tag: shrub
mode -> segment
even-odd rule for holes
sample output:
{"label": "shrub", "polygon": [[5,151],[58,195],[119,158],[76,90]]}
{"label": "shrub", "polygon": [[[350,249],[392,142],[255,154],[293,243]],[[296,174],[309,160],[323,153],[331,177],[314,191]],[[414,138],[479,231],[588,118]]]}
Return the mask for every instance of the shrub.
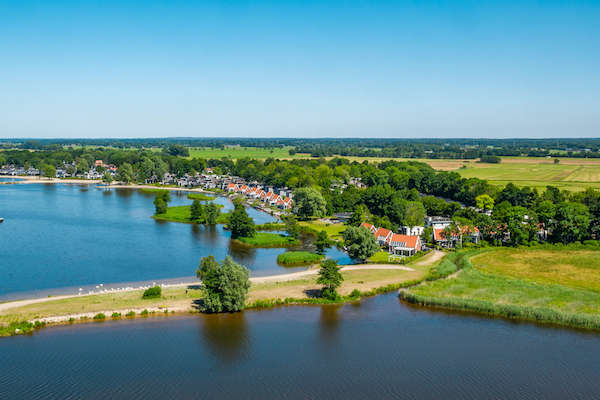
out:
{"label": "shrub", "polygon": [[119,318],[121,317],[121,313],[117,312],[113,312],[111,316],[113,318]]}
{"label": "shrub", "polygon": [[135,312],[134,311],[130,311],[124,316],[129,317],[130,317],[130,318],[135,316]]}
{"label": "shrub", "polygon": [[277,258],[277,263],[290,266],[293,265],[306,265],[321,261],[325,256],[305,251],[291,251],[280,254]]}
{"label": "shrub", "polygon": [[149,311],[146,309],[145,309],[139,313],[141,314],[139,315],[146,316],[149,314]]}
{"label": "shrub", "polygon": [[160,298],[162,294],[162,289],[159,285],[152,287],[145,290],[143,294],[143,299],[147,299]]}
{"label": "shrub", "polygon": [[105,314],[101,313],[96,314],[93,318],[95,320],[104,320],[106,318]]}

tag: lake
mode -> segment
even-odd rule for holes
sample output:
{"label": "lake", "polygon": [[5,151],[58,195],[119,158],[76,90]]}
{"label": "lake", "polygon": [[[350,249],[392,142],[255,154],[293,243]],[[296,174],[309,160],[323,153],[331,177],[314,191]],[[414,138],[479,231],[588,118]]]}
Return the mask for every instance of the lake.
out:
{"label": "lake", "polygon": [[[69,293],[76,293],[79,287],[86,289],[102,284],[106,287],[113,287],[125,282],[151,283],[155,281],[164,282],[189,281],[193,278],[200,259],[211,254],[220,260],[228,255],[251,270],[253,276],[286,273],[304,269],[300,267],[291,268],[278,265],[275,258],[286,249],[253,249],[230,241],[230,233],[220,225],[209,226],[156,221],[150,217],[154,212],[153,195],[130,189],[108,189],[92,185],[40,184],[17,184],[13,185],[0,185],[0,215],[4,220],[0,227],[0,300]],[[249,207],[248,212],[258,224],[275,221],[274,217]],[[170,205],[192,204],[185,193],[172,192]],[[344,264],[352,263],[344,252],[333,248],[326,254]],[[231,210],[233,206],[227,198],[221,197],[215,201],[224,206],[223,211]],[[301,249],[310,245],[305,240]]]}
{"label": "lake", "polygon": [[342,306],[294,306],[242,312],[237,314],[159,317],[48,328],[29,336],[0,339],[0,398],[13,399],[113,398],[136,399],[208,398],[288,399],[329,398],[360,399],[371,398],[440,399],[600,399],[600,336],[596,334],[455,314],[438,313],[406,306],[393,293]]}

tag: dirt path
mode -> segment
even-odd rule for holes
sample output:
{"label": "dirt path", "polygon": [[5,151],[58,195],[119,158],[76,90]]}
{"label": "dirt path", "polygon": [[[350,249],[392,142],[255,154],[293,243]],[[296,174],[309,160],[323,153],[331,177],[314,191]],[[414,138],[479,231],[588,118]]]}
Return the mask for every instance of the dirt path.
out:
{"label": "dirt path", "polygon": [[441,251],[437,250],[433,250],[433,251],[421,259],[412,264],[412,265],[417,266],[423,266],[430,265],[438,261],[444,257],[445,253]]}

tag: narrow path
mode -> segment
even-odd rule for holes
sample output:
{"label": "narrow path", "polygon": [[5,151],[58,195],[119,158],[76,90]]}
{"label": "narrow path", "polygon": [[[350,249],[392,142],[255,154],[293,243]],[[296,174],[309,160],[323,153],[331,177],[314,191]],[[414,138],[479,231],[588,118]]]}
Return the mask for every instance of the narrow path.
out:
{"label": "narrow path", "polygon": [[[13,308],[51,301],[78,297],[100,295],[104,294],[117,293],[142,290],[138,288],[127,288],[111,291],[107,291],[103,293],[65,295],[33,299],[29,299],[0,303],[0,313]],[[309,270],[285,274],[275,275],[260,277],[251,277],[250,281],[256,284],[261,283],[289,281],[308,276],[314,275],[318,273],[318,269],[309,269]],[[411,267],[391,265],[365,264],[342,267],[340,271],[369,270],[394,270],[415,271]],[[194,285],[198,285],[200,281],[187,282],[175,284],[166,284],[162,287],[178,287]]]}

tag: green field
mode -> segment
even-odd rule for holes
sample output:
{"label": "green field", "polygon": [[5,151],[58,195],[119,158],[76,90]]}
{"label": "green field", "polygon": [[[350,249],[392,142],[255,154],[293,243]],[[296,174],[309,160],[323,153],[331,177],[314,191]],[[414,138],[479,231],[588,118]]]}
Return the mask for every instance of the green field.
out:
{"label": "green field", "polygon": [[207,147],[191,147],[189,150],[190,154],[189,158],[206,158],[219,159],[224,157],[234,159],[244,158],[246,157],[256,159],[276,158],[283,159],[295,158],[297,156],[290,156],[289,151],[292,147],[276,148],[244,147],[226,147],[223,149]]}
{"label": "green field", "polygon": [[[191,219],[191,205],[185,205],[183,206],[176,206],[168,207],[166,213],[155,215],[151,217],[157,220],[184,223],[195,223]],[[217,224],[226,224],[228,221],[230,213],[221,213],[217,220]],[[221,209],[224,205],[216,205]]]}
{"label": "green field", "polygon": [[253,247],[268,248],[283,247],[287,247],[295,245],[299,243],[298,240],[291,237],[275,233],[265,232],[256,232],[255,236],[251,237],[242,237],[235,239],[246,245]]}
{"label": "green field", "polygon": [[446,279],[442,279],[417,286],[401,293],[401,297],[419,304],[479,312],[513,318],[520,318],[566,325],[600,329],[600,250],[587,249],[575,250],[567,247],[551,249],[545,247],[540,249],[499,249],[484,251],[474,255],[457,276]]}
{"label": "green field", "polygon": [[305,251],[290,251],[278,255],[277,260],[278,263],[283,265],[290,266],[307,265],[316,263],[320,261],[326,257],[323,255],[317,254]]}
{"label": "green field", "polygon": [[572,191],[581,191],[589,187],[600,188],[600,160],[572,159],[561,159],[561,163],[555,165],[552,160],[541,158],[503,158],[502,163],[498,164],[492,164],[469,162],[467,168],[457,170],[464,178],[476,178],[488,180],[490,183],[503,186],[510,182],[518,186],[528,186],[543,189],[548,185]]}

